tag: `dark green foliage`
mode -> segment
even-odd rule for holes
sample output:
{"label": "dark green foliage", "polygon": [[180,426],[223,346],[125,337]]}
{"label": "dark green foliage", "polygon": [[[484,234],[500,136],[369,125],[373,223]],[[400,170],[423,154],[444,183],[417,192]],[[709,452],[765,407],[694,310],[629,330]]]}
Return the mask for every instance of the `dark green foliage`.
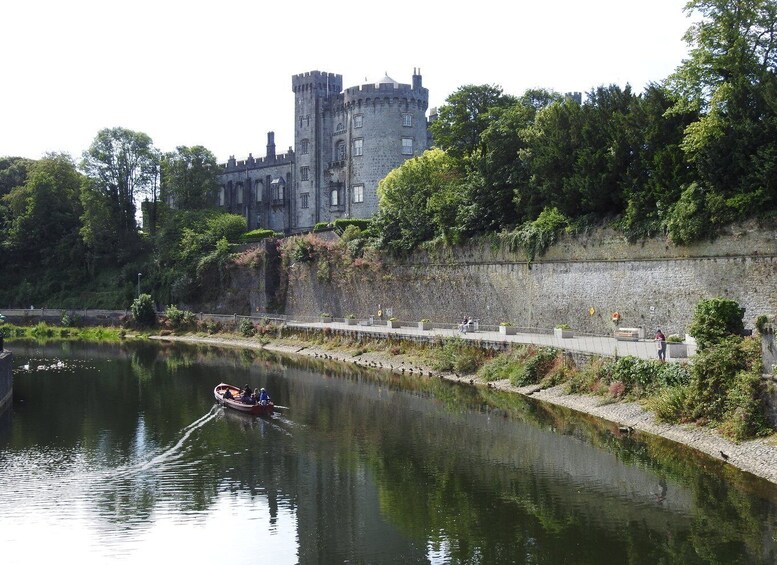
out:
{"label": "dark green foliage", "polygon": [[512,251],[523,248],[530,262],[537,256],[541,256],[556,241],[558,236],[568,225],[568,219],[561,214],[557,208],[543,210],[536,220],[524,224],[506,236],[509,247]]}
{"label": "dark green foliage", "polygon": [[458,338],[444,339],[433,352],[432,364],[435,369],[441,371],[452,371],[461,374],[470,374],[475,372],[481,366],[482,362],[483,351],[479,347],[468,344],[465,340]]}
{"label": "dark green foliage", "polygon": [[156,313],[151,296],[147,294],[142,294],[133,301],[130,309],[133,321],[138,325],[142,327],[148,327],[153,326],[156,322]]}
{"label": "dark green foliage", "polygon": [[270,229],[256,229],[242,234],[241,233],[240,240],[243,243],[251,243],[260,241],[266,238],[273,237],[276,235],[274,231]]}
{"label": "dark green foliage", "polygon": [[531,352],[510,378],[511,384],[515,386],[523,386],[531,384],[537,384],[547,376],[556,363],[558,355],[558,350],[551,348],[541,348]]}
{"label": "dark green foliage", "polygon": [[256,333],[256,329],[253,323],[248,319],[242,319],[239,325],[239,333],[245,337],[253,337]]}
{"label": "dark green foliage", "polygon": [[326,230],[332,228],[332,224],[325,222],[318,222],[314,225],[313,230],[314,232]]}
{"label": "dark green foliage", "polygon": [[196,323],[196,317],[193,312],[186,310],[182,310],[173,305],[169,305],[165,311],[165,316],[170,324],[174,329],[193,328]]}
{"label": "dark green foliage", "polygon": [[654,392],[658,389],[686,384],[690,381],[690,375],[686,366],[676,363],[663,363],[652,360],[645,360],[630,356],[625,356],[614,361],[611,368],[609,378],[610,382],[619,381],[625,385],[627,394],[632,394],[639,397],[646,393]]}
{"label": "dark green foliage", "polygon": [[336,219],[333,223],[336,232],[341,235],[348,226],[354,226],[358,228],[363,231],[369,229],[371,223],[371,219],[351,219],[339,218],[341,219]]}
{"label": "dark green foliage", "polygon": [[743,316],[744,310],[733,300],[721,298],[701,300],[696,306],[692,321],[688,329],[688,333],[695,338],[700,350],[704,349],[732,336],[742,336],[744,332]]}

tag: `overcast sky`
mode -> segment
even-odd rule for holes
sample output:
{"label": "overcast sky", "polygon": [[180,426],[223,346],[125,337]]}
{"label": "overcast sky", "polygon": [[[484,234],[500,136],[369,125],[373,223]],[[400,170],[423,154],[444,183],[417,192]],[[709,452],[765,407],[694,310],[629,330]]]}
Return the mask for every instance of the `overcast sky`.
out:
{"label": "overcast sky", "polygon": [[413,68],[420,68],[433,106],[438,106],[461,85],[500,85],[505,93],[517,95],[532,87],[585,92],[601,84],[631,85],[639,93],[648,82],[665,79],[688,53],[682,37],[692,21],[682,10],[686,0],[545,0],[541,2],[482,0],[465,4],[436,0],[394,3],[342,0],[337,2],[230,0],[28,0],[5,2],[0,9],[0,154],[37,158],[49,151],[68,152],[78,159],[100,129],[120,126],[149,134],[158,148],[167,152],[179,145],[204,145],[222,162],[229,157],[265,156],[266,133],[274,130],[278,153],[293,145],[292,75],[317,69],[343,75],[344,88],[377,81],[386,74],[401,83],[411,83]]}

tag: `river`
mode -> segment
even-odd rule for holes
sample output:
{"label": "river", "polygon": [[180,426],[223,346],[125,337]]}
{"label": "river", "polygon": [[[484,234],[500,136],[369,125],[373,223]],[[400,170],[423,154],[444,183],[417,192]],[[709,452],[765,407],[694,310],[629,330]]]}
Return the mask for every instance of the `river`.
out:
{"label": "river", "polygon": [[[55,558],[86,563],[255,563],[263,558],[272,563],[544,563],[774,563],[777,552],[777,486],[654,436],[623,435],[611,424],[504,392],[451,383],[434,378],[407,377],[341,364],[235,349],[165,343],[88,344],[64,342],[45,344],[16,341],[6,345],[15,355],[13,406],[0,417],[0,560],[5,564],[45,563]],[[270,418],[248,417],[214,405],[213,387],[221,381],[267,389],[281,410]]]}

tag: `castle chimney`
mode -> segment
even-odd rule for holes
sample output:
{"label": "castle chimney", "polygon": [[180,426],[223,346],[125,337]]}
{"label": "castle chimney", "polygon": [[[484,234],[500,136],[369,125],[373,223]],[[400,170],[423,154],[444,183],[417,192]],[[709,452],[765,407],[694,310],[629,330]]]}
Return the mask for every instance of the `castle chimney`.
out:
{"label": "castle chimney", "polygon": [[274,160],[276,155],[275,148],[274,136],[274,132],[270,131],[267,135],[267,148],[266,155],[269,160]]}
{"label": "castle chimney", "polygon": [[414,90],[422,88],[422,78],[420,68],[414,68],[413,72],[412,83],[412,87]]}

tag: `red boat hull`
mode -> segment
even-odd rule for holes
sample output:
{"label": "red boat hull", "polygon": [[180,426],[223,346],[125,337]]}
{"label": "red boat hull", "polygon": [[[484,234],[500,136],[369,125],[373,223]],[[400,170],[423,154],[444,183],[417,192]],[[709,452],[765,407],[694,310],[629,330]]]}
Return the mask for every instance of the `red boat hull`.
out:
{"label": "red boat hull", "polygon": [[[271,415],[274,411],[274,406],[272,402],[265,404],[251,404],[243,402],[239,399],[241,392],[240,388],[230,384],[221,383],[214,388],[214,397],[218,403],[243,413],[254,415]],[[234,397],[234,399],[224,398],[224,394],[228,389]]]}

